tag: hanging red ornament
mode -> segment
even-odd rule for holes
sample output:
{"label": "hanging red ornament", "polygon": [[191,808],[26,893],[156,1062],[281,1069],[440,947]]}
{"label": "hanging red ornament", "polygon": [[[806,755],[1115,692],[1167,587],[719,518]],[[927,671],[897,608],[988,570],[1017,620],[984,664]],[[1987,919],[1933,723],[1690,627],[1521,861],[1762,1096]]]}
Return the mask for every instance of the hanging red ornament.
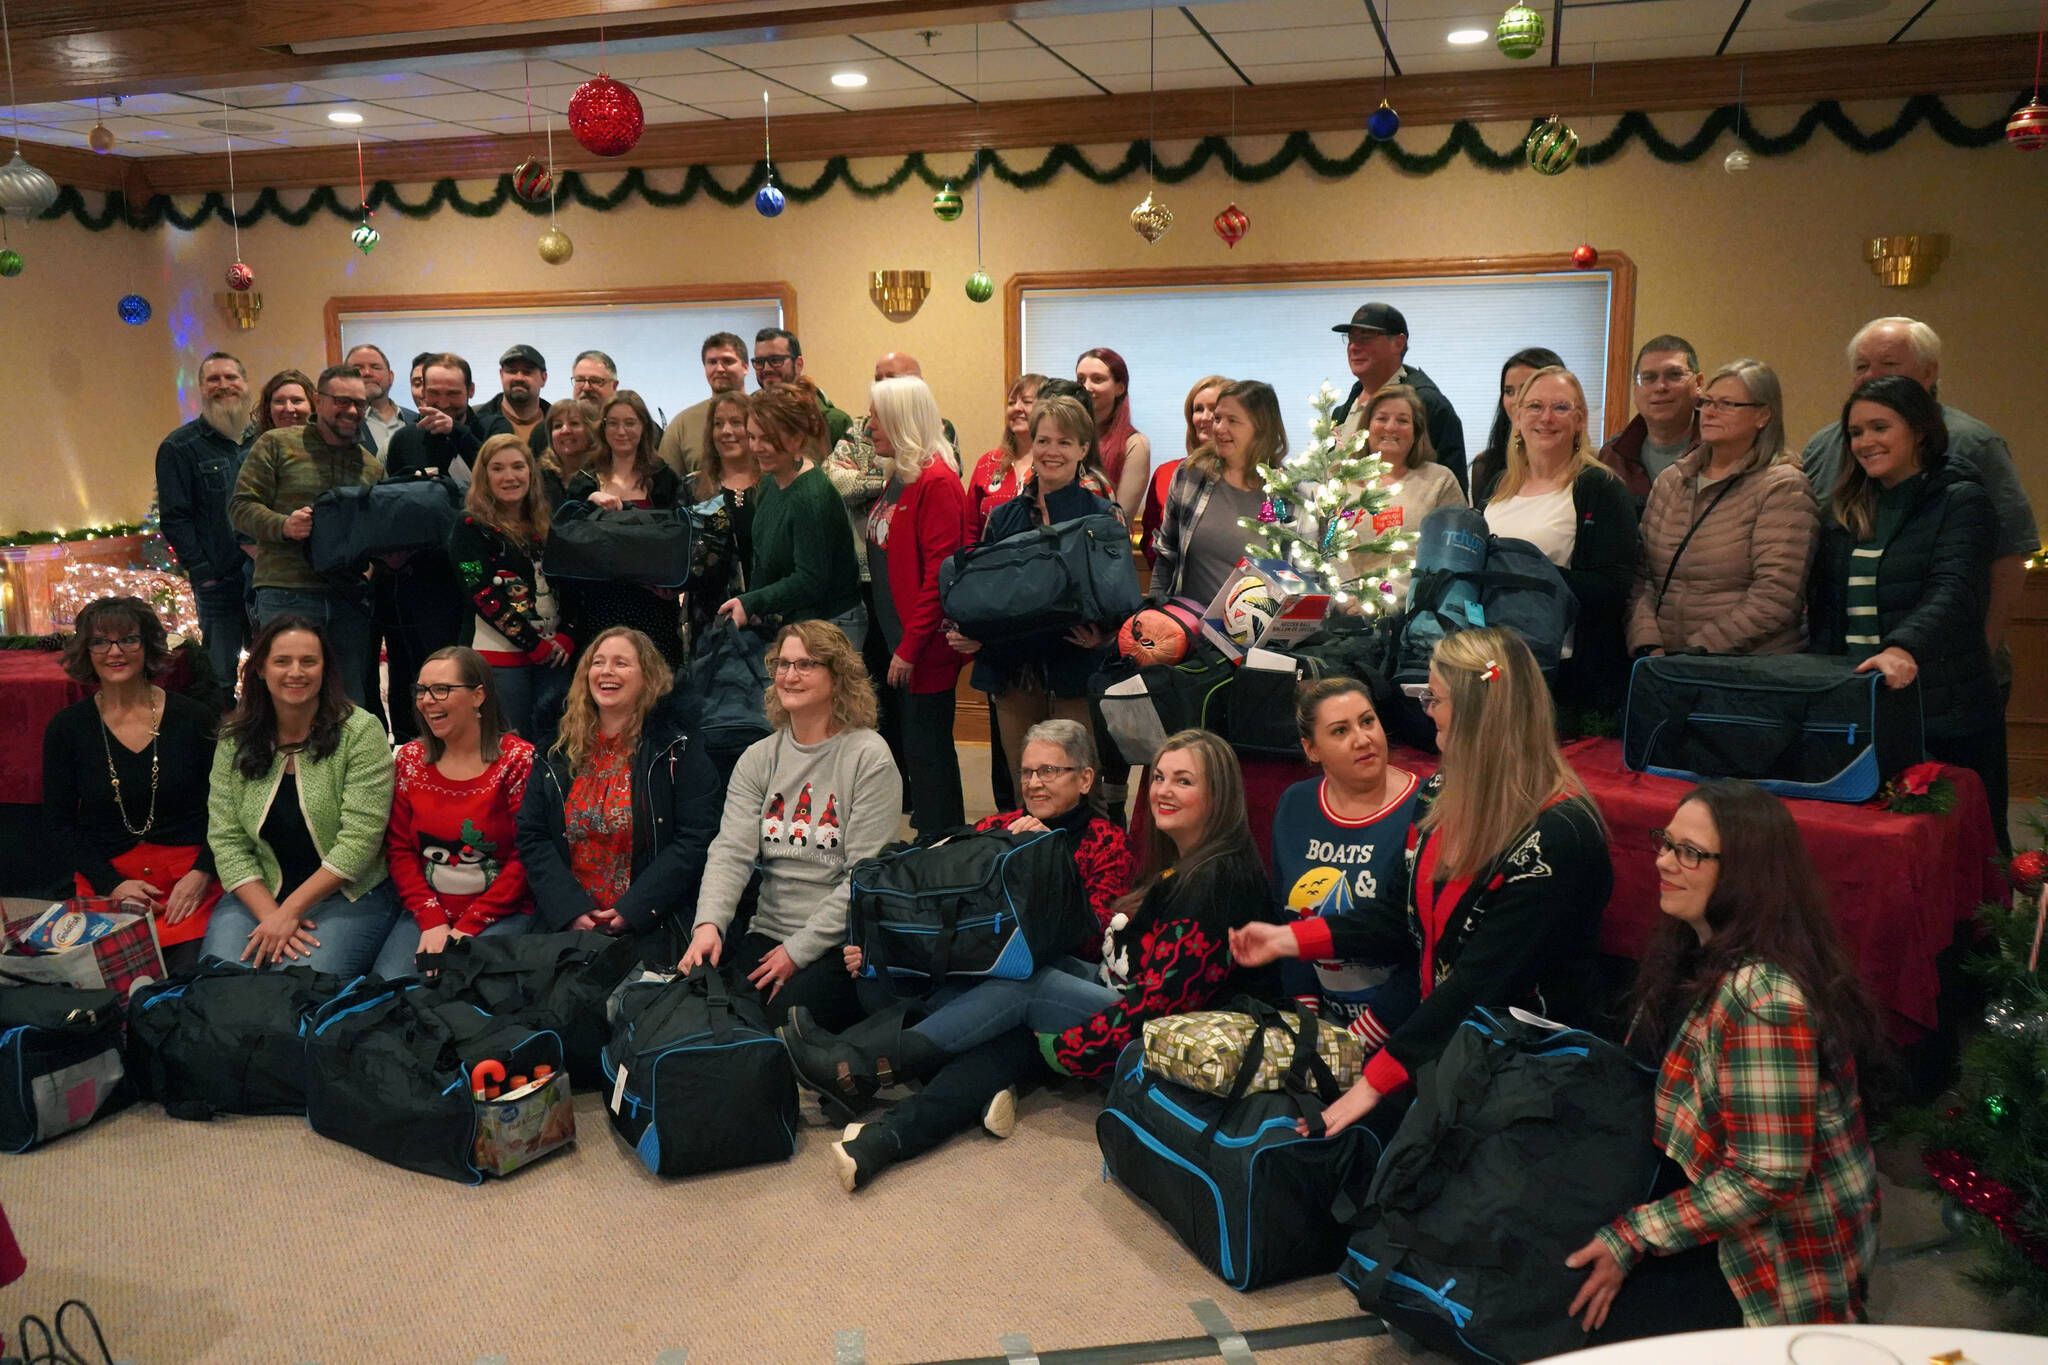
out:
{"label": "hanging red ornament", "polygon": [[644,113],[637,96],[624,84],[602,74],[578,86],[569,103],[567,117],[571,132],[580,145],[595,155],[618,156],[630,151],[638,142],[644,127]]}
{"label": "hanging red ornament", "polygon": [[1249,231],[1249,219],[1247,214],[1233,202],[1216,216],[1213,222],[1214,232],[1232,249]]}
{"label": "hanging red ornament", "polygon": [[250,267],[238,260],[227,269],[225,276],[226,282],[230,288],[238,292],[247,291],[253,286],[253,272]]}
{"label": "hanging red ornament", "polygon": [[1571,254],[1573,264],[1575,268],[1583,270],[1593,268],[1598,262],[1598,252],[1596,248],[1589,244],[1582,244],[1573,250]]}
{"label": "hanging red ornament", "polygon": [[2015,112],[2005,125],[2005,135],[2011,145],[2022,150],[2037,150],[2048,146],[2048,105],[2036,99]]}
{"label": "hanging red ornament", "polygon": [[2040,850],[2029,850],[2016,855],[2008,865],[2008,876],[2015,889],[2029,896],[2038,894],[2048,873],[2048,854]]}
{"label": "hanging red ornament", "polygon": [[516,166],[511,173],[513,192],[525,202],[545,202],[549,197],[553,187],[553,177],[548,167],[535,157],[528,157]]}

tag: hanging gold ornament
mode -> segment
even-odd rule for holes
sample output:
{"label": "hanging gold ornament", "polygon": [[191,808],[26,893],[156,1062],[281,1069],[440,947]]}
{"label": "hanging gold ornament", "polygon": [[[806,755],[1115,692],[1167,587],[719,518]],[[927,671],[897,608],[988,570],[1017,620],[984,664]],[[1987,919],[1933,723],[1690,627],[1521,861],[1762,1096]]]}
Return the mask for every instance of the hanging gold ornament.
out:
{"label": "hanging gold ornament", "polygon": [[90,149],[96,153],[104,155],[112,151],[116,141],[115,134],[101,122],[97,122],[89,132],[87,138]]}
{"label": "hanging gold ornament", "polygon": [[1133,229],[1149,243],[1155,243],[1170,229],[1174,215],[1164,205],[1156,203],[1152,193],[1148,192],[1144,200],[1130,212],[1130,221]]}
{"label": "hanging gold ornament", "polygon": [[573,253],[573,244],[569,237],[558,228],[553,226],[539,239],[538,250],[542,260],[551,265],[558,265],[567,261]]}

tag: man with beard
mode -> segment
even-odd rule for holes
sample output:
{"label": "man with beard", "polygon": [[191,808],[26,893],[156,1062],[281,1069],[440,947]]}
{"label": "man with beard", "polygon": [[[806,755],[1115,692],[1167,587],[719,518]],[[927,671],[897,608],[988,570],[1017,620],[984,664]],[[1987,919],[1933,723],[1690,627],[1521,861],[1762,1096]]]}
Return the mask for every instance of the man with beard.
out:
{"label": "man with beard", "polygon": [[389,450],[392,439],[398,432],[418,418],[418,412],[400,406],[389,394],[395,378],[384,352],[374,344],[364,343],[351,348],[344,356],[344,363],[355,366],[362,374],[371,401],[363,419],[363,443],[374,453],[382,455]]}
{"label": "man with beard", "polygon": [[322,371],[315,385],[313,421],[302,427],[276,429],[259,436],[243,462],[228,508],[231,524],[256,542],[254,583],[258,626],[286,613],[307,616],[325,629],[344,688],[353,702],[363,704],[366,665],[372,636],[367,584],[356,575],[325,576],[314,571],[308,552],[315,498],[330,488],[371,485],[383,477],[383,464],[360,445],[362,415],[368,406],[368,389],[355,366],[337,365]]}
{"label": "man with beard", "polygon": [[720,332],[707,337],[700,348],[700,357],[711,396],[683,410],[669,424],[659,439],[657,453],[676,473],[688,480],[703,455],[706,418],[712,402],[719,394],[744,392],[748,363],[747,344],[740,336],[729,332]]}
{"label": "man with beard", "polygon": [[546,414],[552,404],[538,397],[547,380],[546,365],[540,351],[522,342],[508,349],[500,360],[501,393],[471,410],[470,421],[480,442],[500,433],[512,433],[529,442],[537,428],[544,428]]}
{"label": "man with beard", "polygon": [[[420,667],[434,651],[457,643],[468,614],[459,577],[445,550],[435,549],[390,557],[373,568],[374,618],[385,642],[390,703],[388,721],[393,734],[400,743],[415,737],[417,728],[409,698]],[[449,473],[466,486],[473,475],[479,441],[465,420],[473,391],[463,359],[444,352],[426,358],[421,388],[422,406],[415,423],[394,436],[384,460],[389,476],[402,476],[436,469]]]}
{"label": "man with beard", "polygon": [[205,356],[199,367],[201,415],[171,432],[158,447],[155,469],[158,508],[164,536],[190,580],[206,649],[218,681],[233,695],[239,657],[250,638],[245,602],[248,556],[237,542],[226,505],[255,432],[251,419],[252,399],[241,360],[219,350]]}

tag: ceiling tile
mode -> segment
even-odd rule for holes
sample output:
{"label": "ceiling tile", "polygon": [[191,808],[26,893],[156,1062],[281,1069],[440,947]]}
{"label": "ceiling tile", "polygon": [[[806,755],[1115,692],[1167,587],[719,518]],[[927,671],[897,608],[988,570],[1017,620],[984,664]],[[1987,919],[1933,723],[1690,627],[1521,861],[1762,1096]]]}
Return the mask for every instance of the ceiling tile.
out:
{"label": "ceiling tile", "polygon": [[373,134],[380,140],[397,141],[412,141],[469,136],[478,130],[455,124],[436,122],[422,122],[391,126],[379,126]]}
{"label": "ceiling tile", "polygon": [[576,85],[588,78],[586,73],[557,61],[545,59],[458,64],[444,59],[436,62],[436,72],[441,79],[471,89],[511,92],[523,89],[529,83],[535,86],[559,84]]}
{"label": "ceiling tile", "polygon": [[1258,86],[1290,83],[1364,79],[1368,77],[1376,81],[1378,76],[1377,63],[1368,71],[1357,61],[1306,62],[1272,65],[1241,65],[1246,75]]}
{"label": "ceiling tile", "polygon": [[702,111],[687,105],[670,102],[664,102],[658,105],[650,105],[645,109],[648,124],[659,124],[716,120],[719,116]]}
{"label": "ceiling tile", "polygon": [[467,121],[517,116],[523,119],[525,111],[522,103],[496,94],[466,91],[461,93],[386,100],[380,102],[387,108],[401,111],[415,119],[454,121]]}
{"label": "ceiling tile", "polygon": [[[224,116],[218,109],[208,112],[169,114],[153,117],[149,122],[179,131],[190,137],[215,139],[216,143],[225,136],[222,130],[203,127],[203,121],[218,120]],[[303,126],[278,120],[265,110],[231,109],[226,116],[239,123],[256,123],[265,125],[262,131],[236,131],[234,135],[237,145],[246,140],[273,137],[287,129]]]}
{"label": "ceiling tile", "polygon": [[[1059,55],[1090,75],[1145,73],[1150,67],[1159,70],[1199,70],[1224,65],[1208,41],[1198,36],[1159,39],[1156,43],[1117,41],[1098,43],[1069,43],[1054,45]],[[1313,43],[1309,43],[1309,54],[1274,60],[1308,60],[1317,55],[1325,58],[1347,56],[1340,42],[1335,50],[1325,47],[1317,54]],[[1298,33],[1314,34],[1313,30],[1294,30]],[[1329,33],[1342,33],[1347,30],[1333,30]]]}
{"label": "ceiling tile", "polygon": [[[17,120],[24,123],[36,122],[65,123],[76,121],[80,116],[80,112],[74,104],[62,101],[11,106],[0,106],[0,126]],[[87,120],[89,125],[90,117],[88,112]]]}
{"label": "ceiling tile", "polygon": [[398,98],[421,97],[460,92],[463,86],[418,73],[391,72],[364,76],[311,78],[304,83],[349,99],[385,101]]}
{"label": "ceiling tile", "polygon": [[[569,104],[582,83],[535,87],[531,93],[537,125],[546,113],[565,114]],[[648,88],[645,80],[635,80],[629,84],[646,112],[651,112],[656,107],[669,103],[667,99]],[[525,92],[513,90],[499,92],[503,98],[520,103],[523,113]],[[696,76],[685,79],[701,79]]]}
{"label": "ceiling tile", "polygon": [[327,117],[330,112],[344,111],[359,114],[362,122],[346,126],[367,129],[385,125],[397,125],[419,121],[417,116],[372,103],[360,101],[339,101],[330,103],[270,107],[260,110],[245,111],[246,116],[259,115],[287,128],[295,126],[336,127]]}
{"label": "ceiling tile", "polygon": [[[687,101],[706,112],[728,118],[758,118],[762,112],[758,96],[754,100],[722,101]],[[807,96],[787,95],[774,101],[772,115],[777,117],[811,113],[830,113],[835,111],[829,105]]]}
{"label": "ceiling tile", "polygon": [[1063,78],[1008,82],[988,82],[979,87],[978,96],[983,102],[1078,97],[1098,95],[1102,92],[1081,77],[1069,75]]}
{"label": "ceiling tile", "polygon": [[324,103],[333,101],[334,93],[302,84],[280,83],[231,88],[221,91],[205,89],[187,90],[187,95],[198,105],[217,109],[223,101],[232,106],[250,109],[300,103]]}
{"label": "ceiling tile", "polygon": [[[1753,18],[1745,20],[1726,49],[1729,55],[1738,55],[1749,52],[1795,50],[1814,46],[1819,36],[1813,24],[1783,24],[1771,25],[1755,22]],[[1831,46],[1887,43],[1902,22],[1894,17],[1881,20],[1834,24],[1826,28],[1826,43]]]}
{"label": "ceiling tile", "polygon": [[[637,83],[641,78],[713,72],[731,69],[731,65],[695,47],[673,47],[649,50],[612,47],[601,66],[612,77]],[[599,57],[594,51],[560,58],[563,65],[587,74],[596,74],[600,68]]]}
{"label": "ceiling tile", "polygon": [[[1232,3],[1198,4],[1192,7],[1193,18],[1211,33],[1218,34],[1272,29],[1354,24],[1360,21],[1365,9],[1359,0],[1236,0]],[[1411,9],[1411,3],[1402,3],[1395,8],[1404,11]]]}
{"label": "ceiling tile", "polygon": [[857,61],[873,58],[874,54],[850,37],[830,36],[786,39],[779,42],[720,44],[708,49],[716,55],[746,66],[758,69],[767,65],[785,66]]}
{"label": "ceiling tile", "polygon": [[1150,89],[1165,90],[1222,87],[1228,86],[1243,87],[1244,81],[1228,67],[1220,63],[1211,68],[1187,71],[1160,71],[1150,78],[1143,72],[1126,74],[1102,75],[1096,78],[1114,94],[1144,94]]}
{"label": "ceiling tile", "polygon": [[[103,97],[98,103],[100,111],[109,117],[118,114],[139,115],[178,112],[189,112],[214,106],[214,102],[202,100],[178,94],[134,94],[120,97],[118,105],[114,96]],[[89,99],[70,102],[88,113],[94,109],[95,101]]]}
{"label": "ceiling tile", "polygon": [[1012,81],[1072,78],[1073,70],[1044,48],[1033,45],[996,52],[983,51],[978,64],[972,53],[905,57],[906,61],[930,77],[971,93],[977,82]]}
{"label": "ceiling tile", "polygon": [[1313,28],[1294,28],[1217,34],[1217,41],[1238,65],[1277,65],[1299,62],[1370,59],[1376,72],[1383,50],[1371,24],[1351,24],[1340,26]]}
{"label": "ceiling tile", "polygon": [[703,106],[709,102],[729,103],[750,98],[758,105],[763,87],[769,88],[772,99],[796,98],[758,75],[729,68],[723,71],[706,74],[647,78],[635,82],[636,88],[677,102]]}
{"label": "ceiling tile", "polygon": [[[304,127],[287,130],[277,135],[275,140],[282,145],[302,147],[309,146],[353,146],[358,138],[355,132],[335,127],[320,128]],[[369,144],[378,140],[375,134],[366,129],[362,135],[362,141]]]}
{"label": "ceiling tile", "polygon": [[[961,23],[928,29],[904,30],[860,34],[862,38],[885,51],[907,57],[938,53],[973,53],[977,42],[984,52],[1035,46],[1029,37],[1006,23],[985,23],[977,25]],[[934,35],[928,43],[922,35],[927,30]]]}
{"label": "ceiling tile", "polygon": [[927,84],[913,89],[833,91],[833,100],[851,110],[863,110],[943,104],[966,104],[966,100],[939,86]]}
{"label": "ceiling tile", "polygon": [[[796,66],[774,66],[760,68],[762,74],[800,90],[827,98],[837,103],[842,95],[872,92],[929,88],[932,81],[918,71],[884,57],[871,55],[866,61]],[[849,70],[858,71],[868,77],[867,84],[846,91],[834,86],[831,81],[832,75]]]}
{"label": "ceiling tile", "polygon": [[1950,10],[1945,7],[1937,7],[1915,24],[1903,41],[1925,41],[1974,37],[2008,33],[2027,33],[2028,16],[2004,10]]}
{"label": "ceiling tile", "polygon": [[[1563,30],[1566,43],[1599,43],[1604,54],[1608,43],[1686,37],[1704,40],[1694,50],[1703,56],[1712,54],[1732,20],[1744,8],[1739,0],[1639,0],[1632,4],[1617,6],[1584,6],[1568,10]],[[1754,20],[1757,9],[1752,6],[1743,27]],[[1480,49],[1491,49],[1491,43],[1476,45]]]}
{"label": "ceiling tile", "polygon": [[[1145,42],[1150,35],[1162,40],[1174,37],[1198,36],[1177,9],[1133,10],[1089,14],[1037,17],[1018,20],[1019,25],[1038,41],[1057,48],[1070,44],[1121,41]],[[1148,28],[1148,18],[1157,26]]]}

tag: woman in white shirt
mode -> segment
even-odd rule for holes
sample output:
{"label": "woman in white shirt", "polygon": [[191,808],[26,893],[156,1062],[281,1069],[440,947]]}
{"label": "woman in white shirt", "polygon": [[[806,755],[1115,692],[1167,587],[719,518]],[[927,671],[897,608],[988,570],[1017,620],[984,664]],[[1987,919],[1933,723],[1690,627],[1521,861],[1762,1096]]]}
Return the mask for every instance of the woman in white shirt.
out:
{"label": "woman in white shirt", "polygon": [[[1375,392],[1367,402],[1361,422],[1371,449],[1388,467],[1378,482],[1391,493],[1389,505],[1373,517],[1371,530],[1360,528],[1362,534],[1373,536],[1396,530],[1405,532],[1411,544],[1424,518],[1439,506],[1467,506],[1466,495],[1451,471],[1438,463],[1427,429],[1426,411],[1416,389],[1407,385],[1390,385]],[[1345,571],[1353,592],[1364,591],[1366,578],[1387,573],[1397,562],[1406,564],[1412,555],[1357,553],[1348,558]],[[1405,569],[1390,575],[1393,602],[1405,601],[1410,579]]]}

